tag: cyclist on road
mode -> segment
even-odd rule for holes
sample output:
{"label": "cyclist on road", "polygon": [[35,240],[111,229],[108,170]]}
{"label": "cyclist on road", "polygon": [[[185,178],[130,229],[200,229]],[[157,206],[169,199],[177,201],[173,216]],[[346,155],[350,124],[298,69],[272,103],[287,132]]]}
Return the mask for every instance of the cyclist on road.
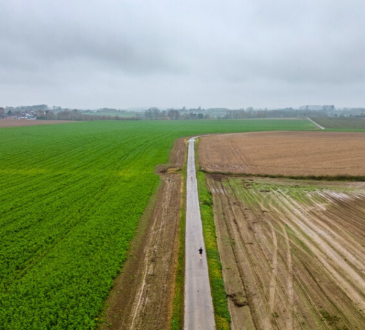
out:
{"label": "cyclist on road", "polygon": [[202,255],[203,251],[202,246],[199,250],[200,259],[202,259]]}

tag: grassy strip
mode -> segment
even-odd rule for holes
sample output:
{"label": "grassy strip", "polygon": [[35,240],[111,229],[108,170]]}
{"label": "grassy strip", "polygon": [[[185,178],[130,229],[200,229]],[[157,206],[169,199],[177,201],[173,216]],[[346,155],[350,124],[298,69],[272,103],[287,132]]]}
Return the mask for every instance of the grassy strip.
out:
{"label": "grassy strip", "polygon": [[342,181],[361,182],[365,182],[365,176],[340,175],[330,176],[332,175],[327,175],[317,176],[313,175],[303,176],[297,175],[299,176],[289,176],[278,174],[277,175],[273,174],[259,174],[241,173],[237,173],[217,171],[209,171],[200,169],[201,172],[208,174],[217,174],[229,176],[250,177],[276,178],[303,180],[327,181]]}
{"label": "grassy strip", "polygon": [[178,330],[183,329],[184,319],[184,289],[185,267],[185,235],[186,213],[186,166],[186,155],[184,165],[181,170],[182,176],[182,195],[181,193],[182,202],[180,212],[179,240],[178,264],[177,266],[175,284],[175,294],[173,302],[173,311],[171,323],[171,330]]}
{"label": "grassy strip", "polygon": [[206,183],[205,174],[199,169],[197,159],[197,152],[196,155],[196,160],[197,176],[199,200],[205,245],[208,263],[209,275],[213,301],[215,315],[216,329],[219,330],[223,330],[230,329],[230,318],[222,272],[222,266],[220,260],[216,239],[216,235],[213,212],[213,202],[211,193]]}

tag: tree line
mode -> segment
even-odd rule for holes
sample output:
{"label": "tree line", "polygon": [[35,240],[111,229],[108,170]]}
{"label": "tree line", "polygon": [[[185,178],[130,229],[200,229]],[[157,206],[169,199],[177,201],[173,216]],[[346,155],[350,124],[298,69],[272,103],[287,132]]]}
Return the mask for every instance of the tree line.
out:
{"label": "tree line", "polygon": [[84,121],[107,120],[139,120],[142,118],[137,115],[133,117],[127,117],[104,115],[92,115],[87,114],[87,115],[83,114],[77,110],[70,110],[72,111],[64,110],[59,112],[55,112],[51,110],[48,110],[43,112],[37,111],[37,120],[63,120],[80,121]]}
{"label": "tree line", "polygon": [[162,111],[157,108],[153,107],[145,111],[145,118],[149,120],[189,120],[206,119],[210,119],[210,115],[208,114],[190,112],[188,113],[182,113],[178,110],[172,109],[166,110],[162,110]]}
{"label": "tree line", "polygon": [[291,118],[314,117],[328,117],[328,111],[308,110],[298,110],[290,108],[285,109],[273,110],[256,110],[249,108],[245,110],[228,110],[223,119],[237,119],[260,118]]}

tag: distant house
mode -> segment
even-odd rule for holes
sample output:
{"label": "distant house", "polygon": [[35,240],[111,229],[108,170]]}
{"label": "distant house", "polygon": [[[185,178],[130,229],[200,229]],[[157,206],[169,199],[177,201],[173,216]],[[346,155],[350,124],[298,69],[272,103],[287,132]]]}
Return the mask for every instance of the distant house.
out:
{"label": "distant house", "polygon": [[335,106],[333,105],[304,105],[306,106],[302,106],[298,109],[303,110],[321,111],[331,111],[335,110]]}

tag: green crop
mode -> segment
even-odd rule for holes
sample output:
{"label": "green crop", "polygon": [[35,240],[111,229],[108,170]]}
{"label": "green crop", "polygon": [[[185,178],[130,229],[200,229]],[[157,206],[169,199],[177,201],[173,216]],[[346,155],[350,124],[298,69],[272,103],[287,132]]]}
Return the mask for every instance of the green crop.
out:
{"label": "green crop", "polygon": [[0,329],[38,329],[93,329],[96,324],[95,320],[112,285],[112,281],[120,270],[127,256],[130,241],[134,236],[139,220],[152,194],[158,185],[159,178],[154,172],[155,165],[167,162],[169,152],[176,138],[198,134],[271,130],[299,130],[314,129],[314,125],[304,120],[257,120],[215,121],[205,121],[91,122],[0,129],[0,325]]}
{"label": "green crop", "polygon": [[310,118],[313,120],[317,123],[322,126],[327,130],[331,130],[331,131],[335,130],[346,131],[365,131],[365,121],[363,118],[339,117],[335,117],[315,118]]}

